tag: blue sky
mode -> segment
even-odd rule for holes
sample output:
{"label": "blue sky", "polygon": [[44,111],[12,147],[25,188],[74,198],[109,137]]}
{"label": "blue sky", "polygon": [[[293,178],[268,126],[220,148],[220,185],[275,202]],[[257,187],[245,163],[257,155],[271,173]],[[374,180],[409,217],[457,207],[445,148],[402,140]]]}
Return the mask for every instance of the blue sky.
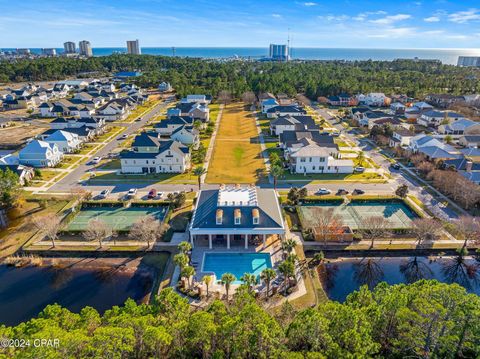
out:
{"label": "blue sky", "polygon": [[104,0],[100,1],[88,0],[28,0],[12,1],[0,0],[0,48],[17,47],[61,47],[64,41],[90,40],[93,47],[124,47],[127,39],[140,39],[141,46],[196,46],[265,47],[272,42],[286,42],[289,27],[293,47],[417,48],[480,48],[480,0],[473,1],[423,0],[418,1],[328,0],[289,1],[285,0],[248,0],[244,1],[214,0]]}

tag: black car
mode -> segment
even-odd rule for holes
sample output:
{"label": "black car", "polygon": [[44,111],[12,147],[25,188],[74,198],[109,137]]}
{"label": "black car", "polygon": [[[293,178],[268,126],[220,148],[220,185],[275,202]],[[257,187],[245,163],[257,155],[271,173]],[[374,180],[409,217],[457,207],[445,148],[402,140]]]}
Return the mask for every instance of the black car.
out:
{"label": "black car", "polygon": [[396,170],[399,170],[401,168],[399,164],[397,163],[393,164],[392,163],[391,167]]}
{"label": "black car", "polygon": [[365,194],[365,191],[360,189],[354,189],[353,193],[351,194],[356,195],[360,195]]}
{"label": "black car", "polygon": [[342,195],[348,195],[349,193],[350,192],[344,189],[339,189],[336,194],[337,196]]}

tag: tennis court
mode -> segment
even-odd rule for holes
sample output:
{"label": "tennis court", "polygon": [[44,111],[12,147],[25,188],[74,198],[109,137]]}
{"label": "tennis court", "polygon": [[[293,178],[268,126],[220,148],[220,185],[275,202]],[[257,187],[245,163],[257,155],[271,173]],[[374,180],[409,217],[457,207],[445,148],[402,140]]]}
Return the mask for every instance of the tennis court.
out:
{"label": "tennis court", "polygon": [[299,207],[299,212],[302,223],[306,228],[310,228],[315,227],[317,217],[322,209],[326,209],[333,208],[335,214],[339,216],[342,220],[343,224],[348,226],[354,230],[361,228],[361,224],[366,218],[379,216],[383,217],[390,222],[392,229],[407,229],[412,227],[412,220],[418,217],[406,204],[400,201],[373,201],[351,202],[346,205],[340,202],[329,202],[327,201]]}
{"label": "tennis court", "polygon": [[98,219],[104,221],[116,231],[127,231],[139,218],[150,215],[162,222],[168,212],[168,206],[134,206],[127,208],[115,206],[113,207],[98,207],[86,207],[82,208],[68,225],[66,229],[68,231],[82,231],[86,229],[90,220],[93,219]]}

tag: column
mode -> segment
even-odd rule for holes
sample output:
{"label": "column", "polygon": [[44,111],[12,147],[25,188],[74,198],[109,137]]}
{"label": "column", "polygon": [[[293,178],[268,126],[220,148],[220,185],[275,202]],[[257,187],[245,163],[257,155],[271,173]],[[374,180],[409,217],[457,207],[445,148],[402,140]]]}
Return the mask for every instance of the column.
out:
{"label": "column", "polygon": [[245,249],[248,249],[248,234],[245,234]]}
{"label": "column", "polygon": [[209,249],[212,249],[212,235],[210,234],[208,235],[209,245]]}
{"label": "column", "polygon": [[227,234],[227,249],[230,249],[230,234]]}
{"label": "column", "polygon": [[261,235],[263,236],[262,240],[263,238],[263,248],[261,249],[265,249],[266,245],[266,235],[265,234]]}
{"label": "column", "polygon": [[193,249],[194,247],[194,237],[190,232],[190,242]]}

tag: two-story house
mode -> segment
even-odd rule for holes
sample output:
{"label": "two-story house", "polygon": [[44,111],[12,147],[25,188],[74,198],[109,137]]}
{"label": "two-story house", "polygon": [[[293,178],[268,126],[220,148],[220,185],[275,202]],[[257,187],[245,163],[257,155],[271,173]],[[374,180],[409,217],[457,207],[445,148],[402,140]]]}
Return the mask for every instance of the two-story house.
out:
{"label": "two-story house", "polygon": [[289,115],[285,116],[280,116],[270,121],[270,131],[272,135],[281,135],[285,131],[293,131],[312,130],[319,129],[319,126],[315,124],[315,122],[313,118],[309,116],[294,116]]}
{"label": "two-story house", "polygon": [[122,173],[140,174],[143,173],[182,173],[186,171],[190,168],[190,152],[188,146],[184,145],[179,142],[171,140],[160,140],[157,133],[150,133],[144,132],[136,136],[132,145],[132,150],[128,151],[124,151],[120,154],[121,164],[121,169]]}
{"label": "two-story house", "polygon": [[62,130],[57,130],[45,139],[45,143],[46,142],[52,145],[56,145],[59,151],[63,153],[71,153],[75,151],[80,147],[82,142],[77,134],[69,132]]}
{"label": "two-story house", "polygon": [[19,163],[25,165],[35,167],[53,167],[57,165],[62,160],[63,154],[58,148],[56,144],[52,144],[44,141],[34,140],[29,143],[21,150],[19,152]]}
{"label": "two-story house", "polygon": [[401,128],[397,128],[395,129],[394,129],[391,137],[389,141],[389,146],[392,147],[407,147],[410,145],[410,141],[415,135],[415,133],[407,129]]}

